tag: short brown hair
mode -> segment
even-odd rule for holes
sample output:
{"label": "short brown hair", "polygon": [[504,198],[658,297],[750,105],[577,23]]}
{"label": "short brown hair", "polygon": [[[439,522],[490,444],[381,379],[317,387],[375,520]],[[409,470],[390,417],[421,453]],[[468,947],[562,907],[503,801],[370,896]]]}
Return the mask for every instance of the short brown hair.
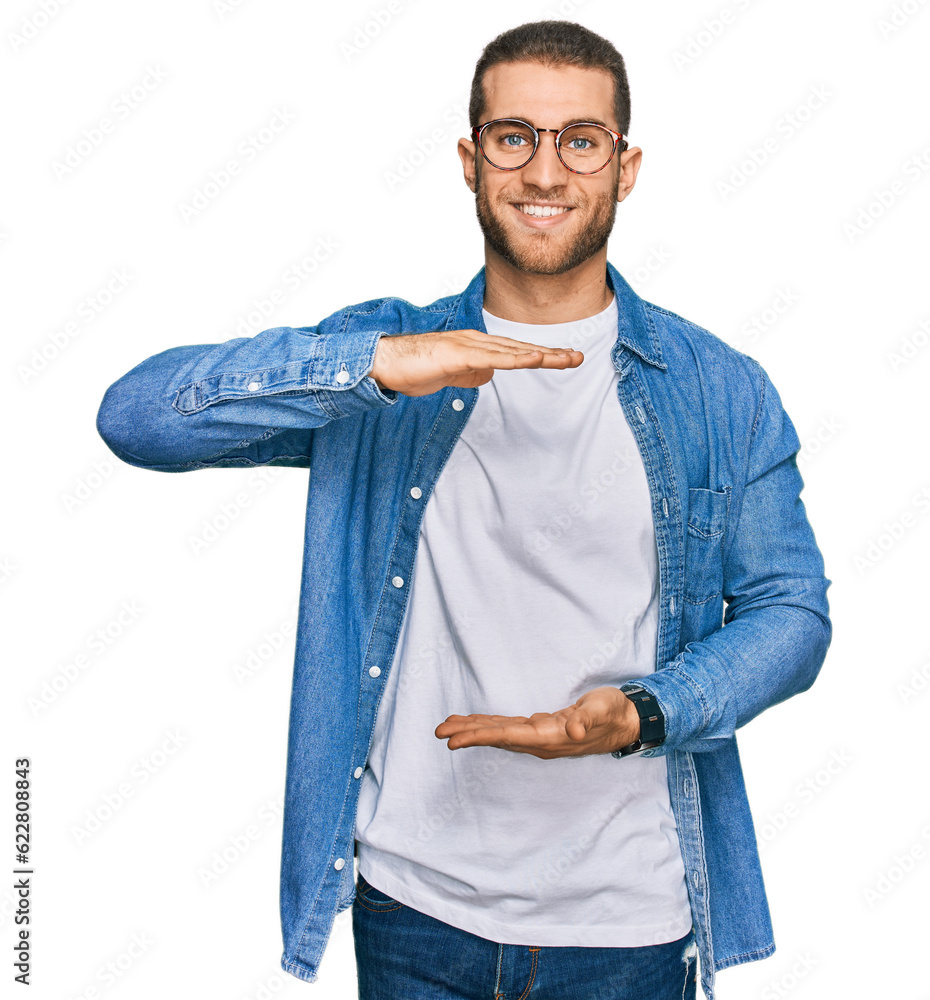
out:
{"label": "short brown hair", "polygon": [[480,124],[485,109],[484,76],[489,68],[499,63],[525,61],[536,61],[548,65],[569,65],[587,68],[600,68],[610,73],[614,79],[614,109],[619,131],[626,137],[630,122],[630,95],[624,60],[612,43],[584,26],[573,22],[557,20],[544,20],[526,23],[502,33],[486,45],[476,65],[471,88],[469,107],[470,126],[475,127]]}

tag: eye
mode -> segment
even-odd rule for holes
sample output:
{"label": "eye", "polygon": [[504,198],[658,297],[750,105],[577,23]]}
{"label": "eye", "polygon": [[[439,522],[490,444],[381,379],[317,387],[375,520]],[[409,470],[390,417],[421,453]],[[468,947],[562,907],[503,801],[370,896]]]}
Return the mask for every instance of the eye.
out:
{"label": "eye", "polygon": [[503,136],[502,139],[504,145],[514,148],[518,148],[521,143],[526,143],[526,139],[524,136],[517,133],[510,133]]}

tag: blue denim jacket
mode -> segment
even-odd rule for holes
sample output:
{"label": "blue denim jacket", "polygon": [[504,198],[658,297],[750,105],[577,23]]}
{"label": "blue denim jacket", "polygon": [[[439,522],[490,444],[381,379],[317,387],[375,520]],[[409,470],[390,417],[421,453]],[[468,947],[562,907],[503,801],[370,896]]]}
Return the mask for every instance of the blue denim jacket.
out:
{"label": "blue denim jacket", "polygon": [[[402,624],[424,508],[481,390],[450,387],[418,398],[381,390],[369,375],[379,337],[451,329],[485,330],[482,314],[486,272],[482,269],[463,292],[421,308],[395,297],[371,300],[336,312],[314,326],[270,328],[250,338],[170,348],[142,362],[107,388],[96,426],[113,453],[132,466],[166,472],[270,465],[309,468],[304,557],[289,727],[280,892],[284,970],[313,983],[337,914],[354,901],[354,833],[358,794],[380,700]],[[704,993],[712,1000],[715,971],[771,955],[775,947],[735,732],[763,710],[811,686],[822,664],[831,636],[823,562],[799,496],[803,484],[794,459],[800,442],[774,388],[759,364],[678,315],[641,299],[609,262],[606,277],[618,300],[618,331],[611,357],[618,373],[617,396],[640,448],[650,488],[660,571],[660,614],[655,672],[637,680],[655,697],[666,719],[667,739],[649,755],[665,755],[700,957]]]}

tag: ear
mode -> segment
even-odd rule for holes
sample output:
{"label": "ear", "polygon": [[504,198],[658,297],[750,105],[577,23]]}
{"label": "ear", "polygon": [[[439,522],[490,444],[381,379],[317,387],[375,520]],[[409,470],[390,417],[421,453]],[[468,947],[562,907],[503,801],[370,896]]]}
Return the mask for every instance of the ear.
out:
{"label": "ear", "polygon": [[468,139],[463,138],[458,140],[457,150],[463,165],[464,179],[470,190],[475,194],[476,188],[476,156],[477,150],[475,142]]}
{"label": "ear", "polygon": [[620,154],[620,168],[618,173],[617,196],[617,201],[621,202],[627,197],[634,187],[641,163],[642,151],[640,147],[633,147]]}

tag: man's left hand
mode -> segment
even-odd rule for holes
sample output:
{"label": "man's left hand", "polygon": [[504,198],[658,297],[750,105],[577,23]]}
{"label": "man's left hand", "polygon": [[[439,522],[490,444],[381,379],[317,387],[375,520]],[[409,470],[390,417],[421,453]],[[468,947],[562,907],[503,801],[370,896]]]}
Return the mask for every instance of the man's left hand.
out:
{"label": "man's left hand", "polygon": [[578,757],[612,752],[637,740],[640,734],[640,720],[635,705],[618,687],[604,686],[585,693],[572,705],[552,713],[538,712],[529,717],[474,714],[465,716],[451,715],[435,729],[435,737],[448,740],[449,750],[478,745],[490,746],[533,755],[541,758]]}

